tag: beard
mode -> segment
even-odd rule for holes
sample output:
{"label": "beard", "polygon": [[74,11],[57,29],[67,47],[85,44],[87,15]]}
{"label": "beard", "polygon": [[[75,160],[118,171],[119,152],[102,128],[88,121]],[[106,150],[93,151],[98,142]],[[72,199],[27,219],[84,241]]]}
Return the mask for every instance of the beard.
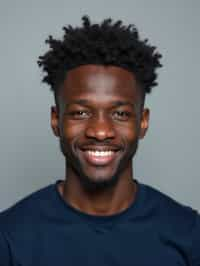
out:
{"label": "beard", "polygon": [[66,162],[66,177],[69,178],[67,173],[68,171],[70,172],[79,179],[79,181],[86,191],[97,193],[101,191],[106,190],[115,186],[118,182],[120,178],[120,175],[124,169],[126,169],[132,160],[133,157],[136,153],[138,146],[138,138],[131,146],[131,148],[127,148],[126,154],[122,157],[118,164],[118,166],[114,172],[109,178],[105,179],[92,176],[87,175],[84,165],[82,164],[74,151],[74,149],[66,142],[65,138],[61,137],[59,142],[60,146],[60,149],[65,158]]}

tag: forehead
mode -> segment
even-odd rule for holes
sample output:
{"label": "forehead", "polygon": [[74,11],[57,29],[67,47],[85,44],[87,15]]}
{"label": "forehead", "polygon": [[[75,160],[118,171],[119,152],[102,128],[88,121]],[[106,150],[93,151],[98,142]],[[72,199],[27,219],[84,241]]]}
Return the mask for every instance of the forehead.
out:
{"label": "forehead", "polygon": [[90,65],[85,65],[73,69],[68,72],[65,79],[62,87],[59,94],[64,101],[69,101],[81,98],[90,100],[94,100],[98,102],[102,102],[113,100],[129,100],[137,101],[140,97],[141,91],[137,83],[133,73],[120,67],[114,66]]}

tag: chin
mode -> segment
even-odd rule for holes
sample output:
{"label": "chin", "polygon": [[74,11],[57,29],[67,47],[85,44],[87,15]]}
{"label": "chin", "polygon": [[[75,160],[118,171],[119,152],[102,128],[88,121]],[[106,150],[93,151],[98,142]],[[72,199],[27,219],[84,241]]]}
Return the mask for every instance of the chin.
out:
{"label": "chin", "polygon": [[88,175],[83,175],[81,176],[80,177],[80,181],[83,185],[85,189],[90,190],[100,190],[112,187],[117,183],[118,179],[117,175],[109,176],[108,175],[105,179],[105,176],[97,176],[96,174],[95,178],[93,175],[92,177]]}

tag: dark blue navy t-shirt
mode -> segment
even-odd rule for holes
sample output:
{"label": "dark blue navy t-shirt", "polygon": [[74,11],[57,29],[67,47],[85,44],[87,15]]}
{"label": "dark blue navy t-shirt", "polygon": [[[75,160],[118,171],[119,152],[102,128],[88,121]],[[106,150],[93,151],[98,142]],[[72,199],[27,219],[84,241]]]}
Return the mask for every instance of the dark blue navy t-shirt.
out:
{"label": "dark blue navy t-shirt", "polygon": [[138,189],[135,201],[128,209],[115,215],[105,216],[90,215],[82,212],[74,208],[64,201],[57,189],[57,182],[32,194],[0,214],[0,266],[81,266],[167,266],[185,266],[191,265],[195,266],[200,265],[200,218],[198,214],[190,208],[183,206],[160,192],[146,185],[138,183]]}

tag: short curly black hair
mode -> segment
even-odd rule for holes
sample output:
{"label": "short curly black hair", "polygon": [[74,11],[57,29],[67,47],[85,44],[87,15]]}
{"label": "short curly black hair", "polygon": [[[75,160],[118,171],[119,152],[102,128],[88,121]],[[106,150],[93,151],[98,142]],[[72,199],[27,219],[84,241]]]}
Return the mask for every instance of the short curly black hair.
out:
{"label": "short curly black hair", "polygon": [[160,63],[161,54],[157,52],[157,48],[148,44],[148,39],[142,40],[140,39],[138,31],[135,26],[131,24],[127,26],[123,25],[121,19],[115,22],[110,18],[103,20],[103,22],[99,24],[92,24],[88,16],[83,16],[82,19],[83,22],[81,27],[73,27],[70,25],[63,27],[64,35],[62,40],[55,39],[50,35],[46,41],[50,48],[45,54],[39,57],[38,64],[46,74],[43,79],[43,82],[49,84],[55,96],[59,86],[61,85],[65,78],[67,71],[78,66],[89,64],[112,65],[121,67],[133,73],[137,80],[144,90],[144,94],[151,92],[152,87],[157,85],[156,79],[157,77],[156,68],[163,66]]}

